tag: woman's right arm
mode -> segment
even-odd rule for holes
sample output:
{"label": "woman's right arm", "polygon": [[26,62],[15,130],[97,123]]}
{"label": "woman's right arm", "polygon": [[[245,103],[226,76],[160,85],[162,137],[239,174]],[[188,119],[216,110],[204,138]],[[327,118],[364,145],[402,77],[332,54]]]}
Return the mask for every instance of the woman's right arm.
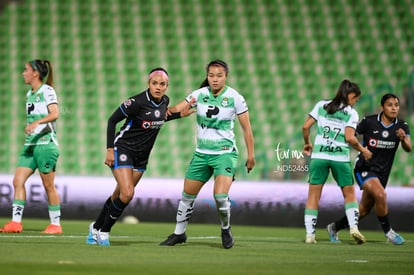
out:
{"label": "woman's right arm", "polygon": [[190,103],[185,100],[182,101],[176,105],[167,109],[171,113],[180,113],[184,111],[188,110]]}
{"label": "woman's right arm", "polygon": [[302,131],[304,142],[304,146],[303,151],[305,155],[310,156],[312,153],[313,146],[310,138],[310,130],[312,126],[316,121],[312,116],[308,116],[308,117],[304,123],[303,128],[302,126]]}
{"label": "woman's right arm", "polygon": [[105,162],[106,165],[111,166],[114,164],[114,144],[116,127],[117,123],[125,119],[126,117],[124,113],[122,112],[120,108],[118,108],[111,116],[108,120],[107,127],[107,150]]}
{"label": "woman's right arm", "polygon": [[356,137],[355,134],[355,129],[351,127],[345,127],[345,140],[356,150],[360,152],[366,160],[370,159],[372,157],[372,153],[367,147],[363,147],[363,146]]}

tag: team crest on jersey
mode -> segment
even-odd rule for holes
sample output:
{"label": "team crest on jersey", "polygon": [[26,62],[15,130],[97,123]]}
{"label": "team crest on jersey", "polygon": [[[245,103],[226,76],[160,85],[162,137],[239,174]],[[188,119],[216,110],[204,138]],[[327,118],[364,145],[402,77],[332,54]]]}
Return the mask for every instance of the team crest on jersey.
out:
{"label": "team crest on jersey", "polygon": [[35,100],[35,102],[40,102],[40,95],[36,95]]}
{"label": "team crest on jersey", "polygon": [[149,121],[143,121],[142,124],[142,128],[147,129],[151,127],[151,122]]}
{"label": "team crest on jersey", "polygon": [[382,135],[382,137],[387,138],[389,136],[389,132],[385,130],[381,133]]}
{"label": "team crest on jersey", "polygon": [[159,118],[160,116],[160,111],[159,110],[155,110],[154,113],[155,117]]}
{"label": "team crest on jersey", "polygon": [[229,101],[227,97],[226,97],[222,99],[221,104],[223,107],[227,107],[229,105]]}
{"label": "team crest on jersey", "polygon": [[362,177],[366,177],[368,174],[368,172],[364,171],[361,173]]}
{"label": "team crest on jersey", "polygon": [[124,162],[127,161],[128,158],[127,155],[123,154],[122,153],[119,157],[120,161]]}
{"label": "team crest on jersey", "polygon": [[372,147],[377,147],[378,141],[375,139],[370,139],[369,142],[369,146]]}

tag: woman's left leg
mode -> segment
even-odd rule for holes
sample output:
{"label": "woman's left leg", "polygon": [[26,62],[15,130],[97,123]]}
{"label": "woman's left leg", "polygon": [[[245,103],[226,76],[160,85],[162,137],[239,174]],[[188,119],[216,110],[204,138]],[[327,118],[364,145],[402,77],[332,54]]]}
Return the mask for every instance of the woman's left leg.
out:
{"label": "woman's left leg", "polygon": [[106,213],[104,222],[100,230],[102,232],[110,232],[112,227],[121,215],[124,210],[132,199],[134,195],[134,190],[136,185],[137,185],[143,174],[143,172],[134,171],[132,168],[119,168],[112,171],[117,183],[117,185],[111,197],[111,202]]}

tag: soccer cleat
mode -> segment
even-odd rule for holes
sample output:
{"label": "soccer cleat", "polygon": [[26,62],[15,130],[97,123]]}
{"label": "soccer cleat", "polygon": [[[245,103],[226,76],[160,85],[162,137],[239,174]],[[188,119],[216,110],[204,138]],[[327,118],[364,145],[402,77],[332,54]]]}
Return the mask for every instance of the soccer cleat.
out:
{"label": "soccer cleat", "polygon": [[98,231],[98,230],[93,227],[94,223],[92,222],[89,226],[89,232],[86,240],[86,244],[91,244],[93,245],[98,243],[97,239]]}
{"label": "soccer cleat", "polygon": [[233,246],[235,242],[232,235],[231,229],[230,227],[227,229],[221,229],[221,232],[222,244],[225,249],[229,249]]}
{"label": "soccer cleat", "polygon": [[40,233],[44,234],[62,234],[62,227],[59,225],[50,224],[50,226],[49,224],[45,230]]}
{"label": "soccer cleat", "polygon": [[387,240],[388,241],[395,245],[402,245],[405,241],[405,240],[401,235],[397,233],[392,229],[390,229],[390,231],[386,234]]}
{"label": "soccer cleat", "polygon": [[110,246],[109,237],[109,232],[104,232],[98,231],[97,234],[97,243],[101,246]]}
{"label": "soccer cleat", "polygon": [[7,223],[6,223],[3,228],[0,229],[0,232],[3,233],[21,233],[23,230],[22,223],[20,222],[11,221]]}
{"label": "soccer cleat", "polygon": [[357,227],[354,227],[350,229],[350,234],[353,239],[359,244],[362,244],[366,242],[364,241],[366,241],[364,236],[360,233]]}
{"label": "soccer cleat", "polygon": [[305,243],[308,244],[315,244],[317,243],[314,235],[307,235],[305,239]]}
{"label": "soccer cleat", "polygon": [[335,229],[334,231],[335,225],[335,223],[330,223],[332,224],[328,224],[326,228],[327,231],[329,236],[330,242],[335,243],[339,243],[341,242],[338,237],[338,233]]}
{"label": "soccer cleat", "polygon": [[160,245],[165,246],[173,246],[177,244],[184,243],[186,242],[187,237],[185,233],[181,234],[173,234],[169,235],[167,239],[164,241],[160,243]]}

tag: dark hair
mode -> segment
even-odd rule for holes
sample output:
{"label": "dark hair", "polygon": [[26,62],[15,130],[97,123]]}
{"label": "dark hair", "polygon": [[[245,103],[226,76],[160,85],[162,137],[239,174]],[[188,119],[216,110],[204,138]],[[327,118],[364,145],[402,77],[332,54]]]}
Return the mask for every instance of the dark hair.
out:
{"label": "dark hair", "polygon": [[168,73],[164,68],[160,67],[158,67],[153,69],[149,72],[148,76],[149,75],[155,71],[162,71],[166,73],[168,77]]}
{"label": "dark hair", "polygon": [[[226,76],[229,72],[229,69],[227,63],[221,60],[217,59],[212,61],[206,66],[206,71],[208,75],[209,68],[212,66],[219,66],[223,67],[226,73]],[[204,81],[201,83],[200,88],[207,87],[209,86],[208,80],[207,76]]]}
{"label": "dark hair", "polygon": [[385,102],[390,98],[394,98],[398,100],[398,102],[400,101],[398,97],[399,96],[395,96],[397,95],[390,93],[388,93],[384,95],[381,99],[381,106],[384,106]]}
{"label": "dark hair", "polygon": [[328,114],[332,114],[344,108],[349,105],[348,102],[348,96],[350,93],[354,93],[358,96],[362,95],[361,94],[360,88],[357,84],[352,82],[348,80],[343,80],[340,85],[338,89],[337,93],[334,99],[329,103],[324,106],[324,107]]}
{"label": "dark hair", "polygon": [[46,77],[46,84],[53,86],[53,73],[52,66],[49,60],[43,60],[37,59],[35,60],[29,61],[29,64],[32,66],[33,70],[38,71],[40,80],[43,82]]}

